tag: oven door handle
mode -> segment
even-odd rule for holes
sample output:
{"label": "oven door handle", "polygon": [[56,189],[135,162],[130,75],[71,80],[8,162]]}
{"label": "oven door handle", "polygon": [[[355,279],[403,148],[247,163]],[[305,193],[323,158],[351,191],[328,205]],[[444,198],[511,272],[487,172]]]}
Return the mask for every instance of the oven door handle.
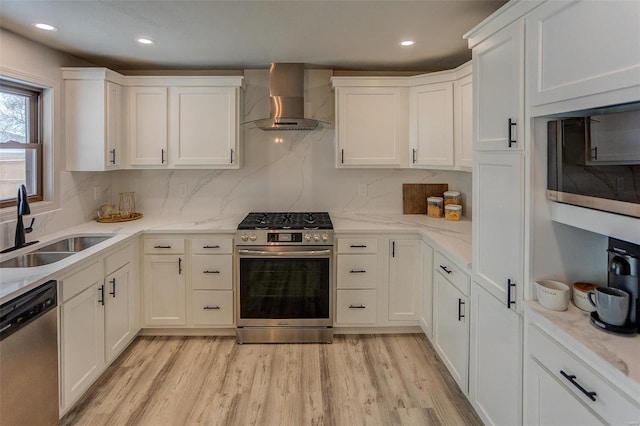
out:
{"label": "oven door handle", "polygon": [[283,257],[300,256],[314,256],[331,255],[331,249],[319,250],[293,251],[284,251],[280,252],[272,251],[250,250],[242,249],[237,251],[240,255],[259,256],[279,256]]}

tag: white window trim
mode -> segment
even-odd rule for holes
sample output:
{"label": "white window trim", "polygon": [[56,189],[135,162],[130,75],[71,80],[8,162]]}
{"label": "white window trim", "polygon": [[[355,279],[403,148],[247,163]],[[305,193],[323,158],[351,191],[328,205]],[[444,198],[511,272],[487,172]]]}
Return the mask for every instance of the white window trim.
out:
{"label": "white window trim", "polygon": [[[3,78],[42,89],[42,121],[43,165],[43,201],[34,202],[30,203],[31,215],[36,215],[51,212],[60,209],[60,192],[59,173],[62,169],[59,160],[61,153],[61,138],[59,133],[60,125],[61,97],[60,82],[0,66],[0,74]],[[15,220],[16,214],[16,206],[11,206],[0,209],[0,222]]]}

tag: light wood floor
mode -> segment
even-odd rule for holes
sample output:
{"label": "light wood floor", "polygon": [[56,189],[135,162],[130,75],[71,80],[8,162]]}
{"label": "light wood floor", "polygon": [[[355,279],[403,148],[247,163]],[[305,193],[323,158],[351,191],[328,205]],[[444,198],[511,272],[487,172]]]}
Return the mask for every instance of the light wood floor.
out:
{"label": "light wood floor", "polygon": [[478,425],[482,424],[425,337],[418,334],[395,335],[337,335],[333,344],[236,345],[234,337],[139,337],[112,365],[72,411],[62,419],[61,425],[266,425],[270,426],[337,425]]}

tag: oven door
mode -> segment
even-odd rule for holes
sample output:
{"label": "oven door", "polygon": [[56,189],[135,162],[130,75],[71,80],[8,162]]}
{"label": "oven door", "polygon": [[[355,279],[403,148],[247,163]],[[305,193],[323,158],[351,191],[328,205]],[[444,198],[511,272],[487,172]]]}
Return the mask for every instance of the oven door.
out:
{"label": "oven door", "polygon": [[238,273],[236,307],[236,324],[240,327],[252,326],[263,327],[286,326],[333,326],[333,297],[332,247],[261,246],[257,247],[238,249]]}

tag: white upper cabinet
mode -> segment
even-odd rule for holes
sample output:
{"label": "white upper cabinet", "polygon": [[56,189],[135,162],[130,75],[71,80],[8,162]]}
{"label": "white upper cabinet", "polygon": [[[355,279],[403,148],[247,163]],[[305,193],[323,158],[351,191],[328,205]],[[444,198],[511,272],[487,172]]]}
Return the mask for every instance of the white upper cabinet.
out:
{"label": "white upper cabinet", "polygon": [[169,157],[170,164],[177,167],[188,166],[238,166],[237,151],[239,127],[238,100],[238,88],[230,87],[171,87],[170,92],[170,115],[169,126],[170,130]]}
{"label": "white upper cabinet", "polygon": [[[557,109],[561,111],[572,110],[637,100],[640,89],[640,1],[551,1],[532,11],[526,18],[527,36],[527,68],[530,105],[536,106],[575,99],[571,104],[560,105]],[[610,100],[600,99],[588,100],[589,96],[619,90]]]}
{"label": "white upper cabinet", "polygon": [[524,104],[524,21],[518,21],[501,30],[493,36],[474,47],[472,52],[473,66],[474,116],[473,126],[475,150],[491,150],[524,149],[524,132],[523,128]]}
{"label": "white upper cabinet", "polygon": [[98,171],[115,170],[121,168],[125,162],[125,155],[123,125],[123,114],[121,76],[105,68],[63,68],[63,77],[65,81],[65,124],[66,146],[66,169],[70,171]]}
{"label": "white upper cabinet", "polygon": [[336,167],[407,167],[408,111],[406,81],[401,79],[334,77],[332,81],[336,96],[336,131],[337,135],[336,154]]}
{"label": "white upper cabinet", "polygon": [[473,164],[473,137],[472,133],[473,121],[473,79],[470,66],[467,66],[468,73],[454,82],[454,143],[455,163],[458,168],[470,170]]}
{"label": "white upper cabinet", "polygon": [[167,109],[167,87],[128,87],[128,120],[129,165],[134,166],[144,166],[167,167],[167,134],[168,130]]}
{"label": "white upper cabinet", "polygon": [[447,82],[426,84],[409,88],[410,157],[411,167],[438,166],[454,166],[454,128],[453,83]]}

